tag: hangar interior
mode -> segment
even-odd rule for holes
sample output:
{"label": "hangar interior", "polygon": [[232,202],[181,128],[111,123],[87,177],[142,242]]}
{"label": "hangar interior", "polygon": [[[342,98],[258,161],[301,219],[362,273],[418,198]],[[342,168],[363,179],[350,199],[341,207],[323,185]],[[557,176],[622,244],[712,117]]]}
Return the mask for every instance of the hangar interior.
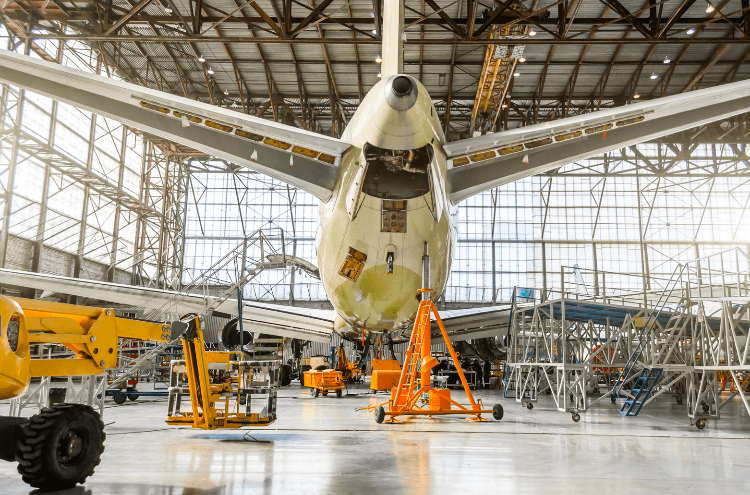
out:
{"label": "hangar interior", "polygon": [[[180,352],[121,339],[117,369],[97,378],[42,378],[20,399],[0,402],[1,413],[25,417],[54,402],[55,389],[100,409],[109,436],[100,467],[84,486],[103,493],[262,493],[382,491],[408,493],[502,489],[593,492],[602,478],[621,481],[614,491],[740,487],[748,480],[738,465],[748,452],[743,443],[750,430],[750,362],[747,342],[750,301],[750,178],[748,113],[580,160],[482,192],[457,204],[455,250],[446,289],[435,302],[438,311],[503,308],[502,325],[452,339],[478,398],[505,406],[504,420],[486,424],[444,419],[375,425],[368,409],[389,399],[370,392],[371,370],[347,385],[340,401],[302,385],[300,364],[325,356],[330,366],[341,347],[347,365],[363,359],[362,344],[335,334],[327,341],[279,340],[279,364],[296,362],[294,378],[277,389],[275,429],[200,431],[165,426],[169,372],[158,368]],[[0,269],[179,292],[198,287],[213,295],[240,288],[244,301],[321,310],[334,309],[315,270],[320,226],[318,197],[281,180],[10,84],[3,84],[0,99]],[[404,72],[427,88],[448,142],[500,132],[750,79],[750,7],[747,1],[635,0],[405,0]],[[383,0],[260,1],[221,0],[1,0],[0,48],[336,138],[341,137],[367,92],[380,81]],[[238,287],[237,272],[222,263],[240,245],[262,237],[268,251],[308,263],[267,266]],[[147,317],[142,307],[1,282],[0,295],[113,309],[118,316]],[[203,330],[207,349],[224,351],[221,335],[229,318],[208,315]],[[0,463],[0,476],[8,494],[29,492],[12,463]],[[637,411],[623,407],[623,382],[643,379]],[[33,356],[70,356],[71,348],[37,343]],[[405,363],[408,338],[391,346],[391,358]],[[383,340],[365,350],[369,360],[387,356]],[[432,353],[448,360],[447,346],[433,337]],[[121,377],[137,363],[140,374]],[[540,471],[541,451],[551,456]]]}

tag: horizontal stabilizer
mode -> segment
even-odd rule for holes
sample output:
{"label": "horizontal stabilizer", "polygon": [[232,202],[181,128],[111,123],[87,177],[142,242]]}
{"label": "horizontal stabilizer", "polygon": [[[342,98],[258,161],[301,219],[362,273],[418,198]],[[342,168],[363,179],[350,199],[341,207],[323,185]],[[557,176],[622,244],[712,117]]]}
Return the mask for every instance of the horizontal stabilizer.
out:
{"label": "horizontal stabilizer", "polygon": [[577,116],[573,117],[457,141],[444,145],[449,161],[448,177],[451,201],[455,204],[477,193],[583,159],[750,111],[750,81],[742,81]]}
{"label": "horizontal stabilizer", "polygon": [[330,197],[337,181],[341,155],[350,146],[343,141],[294,127],[258,118],[227,109],[78,70],[0,49],[0,82],[8,83],[117,121],[141,130],[265,174],[305,190],[326,202]]}

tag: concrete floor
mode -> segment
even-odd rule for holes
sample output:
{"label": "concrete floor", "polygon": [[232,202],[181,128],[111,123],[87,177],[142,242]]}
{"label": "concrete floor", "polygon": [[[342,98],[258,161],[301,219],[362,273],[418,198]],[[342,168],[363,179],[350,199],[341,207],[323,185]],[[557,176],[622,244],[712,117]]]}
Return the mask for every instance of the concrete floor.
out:
{"label": "concrete floor", "polygon": [[[688,422],[685,407],[677,405],[673,398],[659,398],[634,418],[623,418],[608,401],[583,414],[580,423],[572,423],[569,414],[556,411],[549,396],[543,396],[531,412],[496,391],[477,391],[486,405],[501,403],[505,408],[505,419],[475,424],[457,417],[434,420],[423,418],[401,424],[376,424],[370,412],[356,412],[354,408],[385,400],[387,395],[365,396],[366,390],[350,390],[350,396],[313,398],[296,384],[282,389],[278,403],[279,419],[270,427],[250,432],[263,444],[243,440],[244,431],[201,431],[164,425],[165,399],[141,399],[118,406],[108,399],[104,419],[108,436],[102,462],[85,486],[66,492],[78,494],[149,495],[279,494],[460,493],[556,494],[619,493],[631,495],[645,493],[747,493],[750,488],[750,420],[738,398],[724,408],[721,421],[709,421],[705,430],[698,430]],[[31,491],[16,472],[16,464],[0,462],[0,495],[26,494]],[[7,404],[0,404],[0,413],[7,412]]]}

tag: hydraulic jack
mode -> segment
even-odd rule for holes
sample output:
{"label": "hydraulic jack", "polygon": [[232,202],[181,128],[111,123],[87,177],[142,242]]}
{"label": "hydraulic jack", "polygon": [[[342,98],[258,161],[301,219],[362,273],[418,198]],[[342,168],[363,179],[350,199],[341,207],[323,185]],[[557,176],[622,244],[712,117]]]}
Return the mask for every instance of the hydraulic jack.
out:
{"label": "hydraulic jack", "polygon": [[[495,420],[500,420],[503,416],[503,407],[499,404],[494,405],[492,409],[483,409],[481,400],[475,401],[466,380],[456,353],[451,343],[435,305],[431,300],[431,290],[429,284],[430,274],[428,250],[426,241],[422,260],[423,268],[423,287],[420,291],[421,299],[408,348],[397,387],[393,388],[387,411],[382,405],[375,408],[375,418],[377,423],[382,423],[386,416],[390,416],[389,422],[393,422],[396,416],[428,416],[454,414],[468,415],[474,420],[480,420],[483,413],[492,414]],[[433,388],[430,381],[431,370],[439,363],[431,354],[431,314],[435,315],[436,321],[459,375],[462,385],[471,405],[466,407],[451,399],[449,390]]]}

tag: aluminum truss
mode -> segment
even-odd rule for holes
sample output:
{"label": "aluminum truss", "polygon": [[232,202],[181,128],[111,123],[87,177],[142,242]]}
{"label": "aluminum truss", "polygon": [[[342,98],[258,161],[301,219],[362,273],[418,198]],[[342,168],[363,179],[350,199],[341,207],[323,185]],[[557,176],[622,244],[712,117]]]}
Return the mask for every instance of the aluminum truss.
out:
{"label": "aluminum truss", "polygon": [[[705,427],[705,419],[719,419],[721,409],[734,397],[739,396],[749,416],[750,406],[746,394],[748,390],[747,379],[750,375],[750,344],[747,337],[750,332],[750,258],[739,248],[727,250],[686,263],[683,287],[693,313],[688,359],[693,369],[686,381],[688,414],[699,428]],[[727,397],[722,393],[721,377],[733,381],[734,391]]]}
{"label": "aluminum truss", "polygon": [[[551,393],[558,410],[570,413],[576,422],[579,414],[604,398],[625,398],[622,415],[635,416],[645,406],[664,393],[674,395],[680,404],[686,398],[688,418],[699,428],[704,428],[707,419],[719,419],[721,409],[738,395],[750,416],[747,392],[750,379],[750,258],[739,248],[731,248],[677,266],[671,279],[643,279],[644,290],[606,290],[605,278],[624,275],[563,268],[562,280],[573,274],[575,291],[555,293],[516,287],[516,304],[509,329],[508,378],[505,383],[515,386],[515,400],[531,409],[540,392]],[[731,382],[731,390],[723,394],[722,382]]]}
{"label": "aluminum truss", "polygon": [[604,294],[597,296],[583,296],[576,292],[547,292],[536,298],[526,295],[541,293],[536,289],[516,288],[516,294],[525,294],[517,298],[509,329],[508,374],[506,381],[506,396],[510,384],[514,384],[516,401],[531,409],[541,393],[551,394],[557,410],[570,413],[573,421],[580,421],[580,413],[585,411],[592,405],[591,394],[598,394],[601,388],[609,388],[617,375],[617,370],[623,367],[631,353],[636,327],[648,311],[636,294]]}

